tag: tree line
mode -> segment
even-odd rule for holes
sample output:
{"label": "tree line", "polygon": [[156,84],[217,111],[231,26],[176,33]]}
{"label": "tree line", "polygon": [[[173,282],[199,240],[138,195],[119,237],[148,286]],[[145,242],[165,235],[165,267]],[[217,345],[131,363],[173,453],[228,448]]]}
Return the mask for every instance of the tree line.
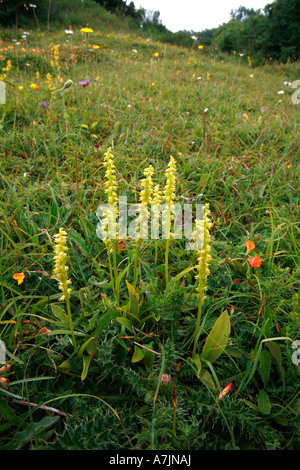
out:
{"label": "tree line", "polygon": [[[230,53],[234,51],[250,56],[253,62],[259,65],[270,59],[281,62],[294,61],[300,58],[300,0],[277,0],[258,10],[241,6],[238,10],[231,11],[230,21],[216,28],[197,32],[193,31],[179,31],[174,33],[170,31],[162,24],[159,11],[148,11],[143,8],[136,8],[132,1],[124,0],[91,0],[101,5],[106,10],[119,16],[123,16],[129,19],[131,25],[155,39],[170,43],[187,47],[194,47],[199,44],[216,47],[221,51]],[[32,18],[32,4],[22,0],[1,0],[0,5],[0,25],[11,26],[23,18]],[[35,0],[36,13],[41,24],[46,21],[47,12],[49,8],[49,0]],[[52,0],[52,4],[56,4],[56,0]]]}

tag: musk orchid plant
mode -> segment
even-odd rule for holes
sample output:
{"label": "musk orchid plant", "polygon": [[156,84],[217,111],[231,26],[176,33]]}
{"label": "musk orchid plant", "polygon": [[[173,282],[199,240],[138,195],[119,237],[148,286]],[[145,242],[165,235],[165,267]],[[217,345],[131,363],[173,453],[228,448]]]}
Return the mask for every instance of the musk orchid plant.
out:
{"label": "musk orchid plant", "polygon": [[167,286],[169,279],[168,268],[169,248],[170,238],[172,237],[171,228],[171,223],[174,219],[174,205],[176,197],[175,195],[176,183],[175,172],[176,174],[176,164],[175,160],[172,155],[169,162],[168,167],[165,173],[166,177],[166,183],[164,191],[164,197],[166,208],[164,212],[165,222],[165,226],[167,231],[166,238],[165,261],[165,282]]}
{"label": "musk orchid plant", "polygon": [[[104,242],[106,246],[107,250],[111,283],[117,305],[119,303],[118,294],[116,290],[115,282],[117,278],[117,267],[116,260],[117,248],[116,239],[117,227],[116,220],[118,213],[117,193],[116,170],[114,162],[114,157],[110,147],[105,154],[104,159],[104,167],[106,168],[105,175],[105,181],[104,185],[109,207],[108,206],[104,214],[103,230],[105,235]],[[111,253],[113,256],[113,261],[111,258]]]}
{"label": "musk orchid plant", "polygon": [[153,186],[152,177],[154,170],[152,166],[150,166],[144,170],[144,174],[145,178],[141,182],[141,187],[143,188],[140,194],[140,203],[138,211],[139,215],[137,221],[137,225],[136,230],[139,231],[136,249],[135,259],[134,266],[134,274],[133,287],[135,288],[137,280],[138,270],[138,262],[141,245],[143,239],[147,238],[148,234],[148,221],[150,217],[150,213],[148,207],[152,202],[152,198]]}
{"label": "musk orchid plant", "polygon": [[209,263],[211,260],[211,253],[210,255],[211,248],[210,244],[211,240],[210,234],[210,230],[212,226],[212,223],[209,217],[210,215],[209,204],[205,204],[204,209],[204,217],[203,221],[197,220],[196,223],[196,229],[200,232],[200,236],[203,242],[201,249],[197,251],[197,256],[198,262],[196,266],[198,273],[195,277],[197,281],[197,285],[196,289],[198,293],[198,312],[196,322],[196,326],[194,336],[193,352],[193,356],[195,356],[197,347],[197,343],[200,333],[200,324],[203,306],[205,298],[205,294],[207,289],[207,279],[210,272],[209,267]]}
{"label": "musk orchid plant", "polygon": [[70,300],[71,288],[68,286],[71,284],[71,280],[68,277],[68,267],[66,263],[68,247],[66,246],[67,240],[67,232],[61,228],[58,233],[54,235],[55,240],[54,251],[54,259],[55,265],[53,273],[59,284],[59,288],[62,292],[62,295],[59,300],[66,302],[67,311],[69,323],[74,348],[76,346],[76,342],[73,327],[70,304]]}

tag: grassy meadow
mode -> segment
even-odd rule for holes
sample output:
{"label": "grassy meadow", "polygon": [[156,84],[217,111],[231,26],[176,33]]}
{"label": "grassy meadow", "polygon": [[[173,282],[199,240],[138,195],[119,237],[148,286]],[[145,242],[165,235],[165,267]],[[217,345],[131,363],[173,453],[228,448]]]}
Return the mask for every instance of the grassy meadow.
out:
{"label": "grassy meadow", "polygon": [[[0,366],[0,449],[85,450],[295,450],[300,448],[299,354],[297,344],[300,323],[299,274],[299,133],[300,105],[293,99],[297,90],[290,85],[300,78],[300,63],[273,64],[271,59],[265,66],[255,68],[241,50],[229,56],[212,49],[186,49],[164,44],[123,29],[94,28],[92,32],[82,32],[75,25],[73,33],[31,30],[15,43],[15,30],[0,31],[0,78],[5,84],[6,104],[0,104],[0,233],[0,335],[6,360]],[[141,201],[142,194],[149,193],[145,205],[153,201],[153,191],[160,200],[192,205],[194,230],[196,204],[205,204],[204,241],[202,250],[187,250],[185,238],[101,240],[97,232],[99,206],[126,196],[129,208]]]}

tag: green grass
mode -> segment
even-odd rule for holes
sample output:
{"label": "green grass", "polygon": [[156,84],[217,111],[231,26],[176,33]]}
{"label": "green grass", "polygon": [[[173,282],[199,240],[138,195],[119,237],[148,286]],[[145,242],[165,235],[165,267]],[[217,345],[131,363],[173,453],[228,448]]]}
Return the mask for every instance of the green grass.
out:
{"label": "green grass", "polygon": [[[300,79],[299,63],[250,69],[239,57],[220,56],[216,50],[189,50],[159,43],[126,31],[98,28],[88,38],[76,28],[68,44],[64,31],[45,33],[30,32],[30,44],[14,45],[10,40],[13,31],[2,32],[1,69],[11,60],[12,68],[6,72],[6,105],[0,105],[1,276],[0,295],[0,338],[5,344],[10,369],[1,373],[9,381],[0,388],[0,449],[92,449],[218,450],[299,449],[299,370],[293,360],[292,342],[299,339],[299,133],[299,106],[291,101],[295,90],[283,83]],[[155,245],[153,239],[141,244],[136,289],[132,289],[136,243],[129,239],[111,258],[115,268],[113,278],[119,285],[119,304],[113,296],[106,246],[96,235],[98,205],[106,203],[104,155],[111,147],[116,167],[117,195],[127,196],[129,205],[138,202],[144,168],[153,164],[155,184],[165,185],[165,173],[171,154],[177,162],[176,193],[179,202],[203,194],[197,202],[208,203],[211,211],[211,259],[196,356],[191,356],[199,301],[196,286],[197,252],[185,250],[185,240],[171,240],[168,254],[169,285],[165,285],[165,240],[158,240],[158,260],[154,263]],[[73,344],[65,303],[58,300],[61,295],[53,275],[53,237],[62,226],[68,233],[68,276],[72,280],[71,309],[77,348]],[[204,342],[215,325],[225,346],[215,361],[203,353]],[[245,242],[248,238],[257,245],[249,257],[260,256],[263,262],[258,270],[249,265]],[[227,384],[233,383],[229,394],[218,402],[218,395]],[[61,93],[54,93],[70,78],[74,85]],[[23,271],[25,278],[19,286],[12,276]],[[77,82],[89,79],[90,83],[85,89]],[[46,80],[47,73],[52,75],[51,90]],[[59,44],[59,54],[54,55],[54,46]],[[48,107],[38,106],[44,100]]]}

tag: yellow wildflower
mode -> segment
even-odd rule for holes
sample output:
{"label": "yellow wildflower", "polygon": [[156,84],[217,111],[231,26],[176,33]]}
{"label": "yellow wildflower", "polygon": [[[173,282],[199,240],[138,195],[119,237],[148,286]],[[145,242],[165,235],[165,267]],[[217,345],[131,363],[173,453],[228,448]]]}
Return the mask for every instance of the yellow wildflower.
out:
{"label": "yellow wildflower", "polygon": [[17,280],[18,281],[18,285],[20,285],[23,281],[25,277],[25,276],[23,272],[21,273],[16,273],[13,275],[13,279]]}
{"label": "yellow wildflower", "polygon": [[86,27],[87,28],[82,28],[81,27],[80,32],[88,33],[86,34],[91,33],[95,32],[93,30],[93,29]]}

